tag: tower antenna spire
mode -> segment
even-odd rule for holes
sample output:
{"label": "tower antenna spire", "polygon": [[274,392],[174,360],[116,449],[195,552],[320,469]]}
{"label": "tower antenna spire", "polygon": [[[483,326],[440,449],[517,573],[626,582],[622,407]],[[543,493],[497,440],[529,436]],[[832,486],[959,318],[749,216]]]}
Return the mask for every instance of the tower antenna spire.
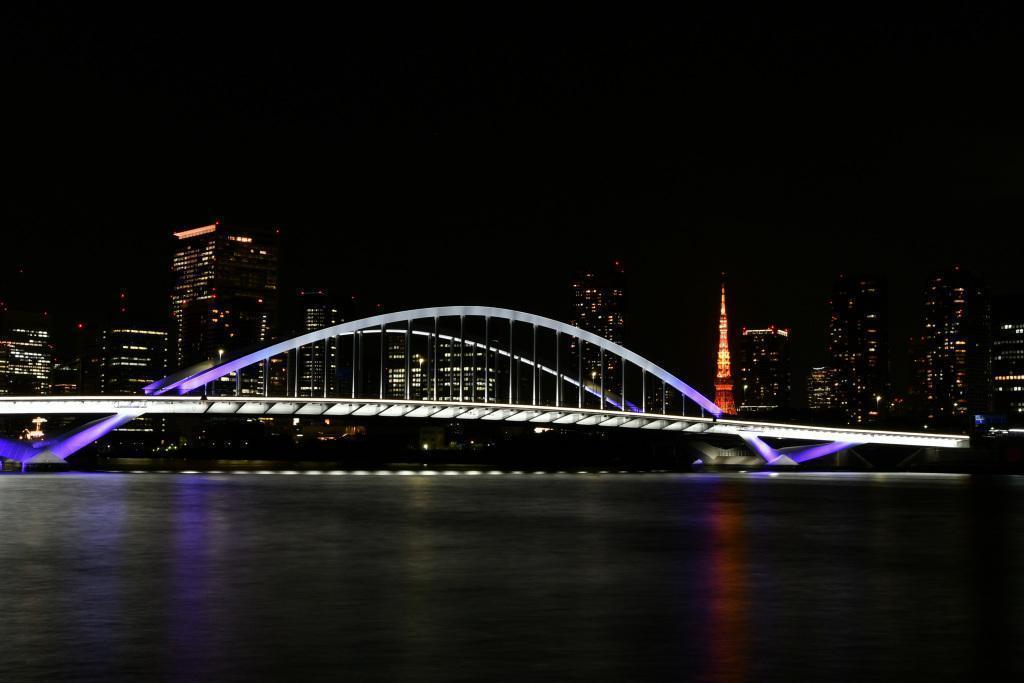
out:
{"label": "tower antenna spire", "polygon": [[731,361],[728,334],[728,321],[726,305],[725,274],[724,271],[721,275],[721,300],[719,326],[719,341],[717,355],[715,387],[715,403],[726,414],[736,414],[736,409],[734,398],[734,390],[731,372]]}

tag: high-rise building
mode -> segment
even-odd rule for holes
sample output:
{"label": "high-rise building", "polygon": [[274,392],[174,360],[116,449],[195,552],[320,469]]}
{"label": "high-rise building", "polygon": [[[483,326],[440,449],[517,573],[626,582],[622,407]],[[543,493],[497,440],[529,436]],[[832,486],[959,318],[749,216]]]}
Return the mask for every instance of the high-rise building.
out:
{"label": "high-rise building", "polygon": [[[571,324],[620,345],[624,343],[625,307],[625,271],[621,261],[615,260],[607,267],[580,273],[571,283],[572,305]],[[584,345],[583,363],[584,375],[596,378],[601,374],[601,353],[590,345]],[[604,369],[606,385],[611,386],[618,374],[619,359],[612,354],[604,354]]]}
{"label": "high-rise building", "polygon": [[[339,339],[335,338],[300,348],[299,395],[317,397],[336,395],[338,391]],[[298,308],[300,315],[300,333],[313,332],[342,322],[338,306],[325,289],[306,289],[297,291]]]}
{"label": "high-rise building", "polygon": [[726,304],[725,286],[723,282],[721,289],[721,296],[719,326],[719,340],[716,358],[715,403],[725,414],[731,415],[736,413],[736,406],[734,398],[734,390],[731,369],[731,363],[728,333],[728,322]]}
{"label": "high-rise building", "polygon": [[460,344],[458,339],[441,339],[438,343],[438,354],[439,364],[437,368],[438,391],[440,396],[446,396],[454,400],[483,401],[485,394],[495,396],[497,373],[492,369],[487,375],[485,387],[485,354],[482,348],[468,343]]}
{"label": "high-rise building", "polygon": [[739,412],[761,412],[790,407],[791,378],[790,373],[790,341],[789,330],[772,326],[762,329],[743,329],[740,341],[741,352]]}
{"label": "high-rise building", "polygon": [[[387,398],[404,399],[406,386],[406,340],[404,334],[389,334],[386,343],[386,383],[385,390]],[[428,391],[429,379],[426,367],[426,352],[414,348],[410,350],[409,364],[409,398],[415,400],[425,399],[430,395]]]}
{"label": "high-rise building", "polygon": [[1018,299],[1012,300],[1007,299],[995,301],[992,348],[993,398],[993,412],[1006,414],[1015,425],[1024,422],[1024,301]]}
{"label": "high-rise building", "polygon": [[[121,320],[101,332],[97,341],[97,348],[94,356],[98,364],[100,393],[104,395],[138,395],[146,385],[167,375],[168,335],[165,331],[138,324],[129,324],[122,315]],[[144,450],[157,446],[165,435],[166,417],[157,415],[143,415],[116,430],[103,446],[109,450]]]}
{"label": "high-rise building", "polygon": [[828,350],[831,357],[831,367],[835,372],[837,407],[844,411],[850,423],[857,424],[878,420],[890,394],[888,379],[889,366],[887,333],[887,293],[883,283],[873,278],[840,276],[834,287],[831,302],[831,315],[828,331]]}
{"label": "high-rise building", "polygon": [[924,362],[927,420],[932,423],[962,421],[974,414],[989,412],[990,407],[992,370],[990,325],[991,321],[990,303],[986,289],[981,280],[958,267],[936,274],[929,283],[925,304]]}
{"label": "high-rise building", "polygon": [[[278,300],[278,230],[244,230],[227,227],[219,223],[174,232],[175,244],[172,269],[174,280],[171,297],[173,365],[180,368],[208,359],[217,359],[232,351],[268,341],[275,323]],[[236,383],[229,377],[218,383],[218,393],[240,389],[242,393],[263,393],[263,368],[261,363],[246,372],[244,380]]]}
{"label": "high-rise building", "polygon": [[14,311],[3,308],[0,312],[0,394],[15,395],[38,395],[50,393],[52,361],[52,348],[48,315]]}
{"label": "high-rise building", "polygon": [[808,374],[807,383],[807,400],[808,408],[812,411],[830,411],[838,409],[840,405],[836,375],[832,368],[825,366],[811,368]]}
{"label": "high-rise building", "polygon": [[168,336],[165,331],[153,329],[143,326],[119,324],[109,327],[100,334],[98,354],[100,361],[100,392],[105,395],[136,395],[142,393],[143,387],[167,375]]}

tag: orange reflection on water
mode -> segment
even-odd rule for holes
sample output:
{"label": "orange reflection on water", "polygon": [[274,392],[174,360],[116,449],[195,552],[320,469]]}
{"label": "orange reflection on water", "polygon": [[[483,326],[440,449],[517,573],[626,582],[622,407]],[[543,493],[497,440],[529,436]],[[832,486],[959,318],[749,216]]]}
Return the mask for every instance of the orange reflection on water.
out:
{"label": "orange reflection on water", "polygon": [[744,506],[742,496],[733,483],[723,482],[709,506],[708,515],[711,548],[708,581],[708,617],[706,633],[709,645],[709,679],[719,681],[743,681],[747,679],[748,637],[748,604],[747,595],[748,569],[745,557]]}

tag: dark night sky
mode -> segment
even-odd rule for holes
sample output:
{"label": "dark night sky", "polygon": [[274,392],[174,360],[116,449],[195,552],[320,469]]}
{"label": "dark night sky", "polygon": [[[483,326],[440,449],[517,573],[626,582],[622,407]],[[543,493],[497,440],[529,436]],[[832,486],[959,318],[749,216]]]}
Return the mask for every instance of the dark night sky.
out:
{"label": "dark night sky", "polygon": [[138,306],[165,310],[170,230],[219,219],[280,225],[286,238],[286,286],[324,285],[399,307],[423,304],[492,303],[563,317],[570,272],[592,261],[622,256],[630,271],[629,345],[706,388],[712,372],[718,272],[729,271],[733,324],[793,326],[797,371],[824,360],[824,330],[830,286],[838,272],[871,271],[888,276],[892,295],[894,363],[898,381],[907,372],[902,341],[918,327],[925,280],[931,270],[957,262],[986,277],[996,292],[1021,294],[1021,200],[1024,193],[1024,140],[1018,96],[1024,56],[1020,24],[996,11],[908,15],[845,13],[711,16],[408,15],[370,16],[197,11],[173,5],[155,14],[95,14],[92,8],[6,13],[0,20],[4,192],[0,201],[0,291],[55,312],[59,321],[99,317],[123,286]]}

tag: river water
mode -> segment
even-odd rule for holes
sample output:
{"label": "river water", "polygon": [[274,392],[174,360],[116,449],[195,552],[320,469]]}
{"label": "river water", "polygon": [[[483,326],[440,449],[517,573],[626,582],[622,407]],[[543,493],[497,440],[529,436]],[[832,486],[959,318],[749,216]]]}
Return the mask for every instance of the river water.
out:
{"label": "river water", "polygon": [[1024,611],[1024,479],[940,475],[770,474],[355,474],[81,474],[0,476],[0,680],[342,680],[781,680],[1005,680],[1021,673]]}

